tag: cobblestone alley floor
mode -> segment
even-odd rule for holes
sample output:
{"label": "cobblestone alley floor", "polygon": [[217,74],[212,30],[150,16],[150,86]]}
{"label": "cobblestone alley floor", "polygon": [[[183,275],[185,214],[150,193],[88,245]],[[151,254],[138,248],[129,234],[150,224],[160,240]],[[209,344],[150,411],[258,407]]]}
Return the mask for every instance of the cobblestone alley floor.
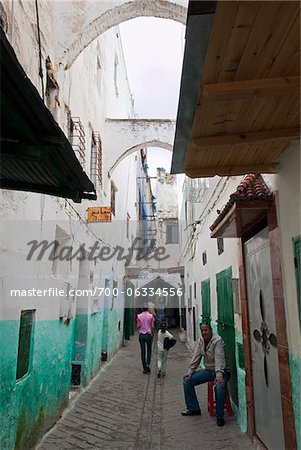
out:
{"label": "cobblestone alley floor", "polygon": [[187,372],[190,356],[185,344],[179,341],[169,352],[166,378],[156,378],[156,346],[154,350],[151,367],[151,374],[142,374],[139,344],[136,334],[130,341],[126,347],[122,347],[115,357],[106,365],[83,393],[75,401],[55,426],[44,437],[37,450],[77,449],[132,450],[163,450],[167,449],[182,450],[216,449],[233,450],[256,449],[247,436],[241,432],[235,421],[225,413],[225,427],[217,427],[215,418],[208,415],[206,404],[207,394],[206,385],[197,388],[202,410],[202,416],[184,417],[179,413],[186,409],[182,390],[182,375]]}

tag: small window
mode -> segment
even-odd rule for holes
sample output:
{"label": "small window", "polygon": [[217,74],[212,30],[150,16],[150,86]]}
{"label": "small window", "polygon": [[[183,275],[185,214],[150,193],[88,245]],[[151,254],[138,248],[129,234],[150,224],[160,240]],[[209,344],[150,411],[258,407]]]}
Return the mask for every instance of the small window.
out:
{"label": "small window", "polygon": [[179,242],[178,237],[178,221],[174,221],[172,222],[166,223],[166,244],[175,244]]}
{"label": "small window", "polygon": [[102,91],[102,66],[101,61],[99,56],[97,56],[97,66],[96,81],[98,93],[101,97]]}
{"label": "small window", "polygon": [[118,285],[117,281],[113,280],[113,288],[112,293],[113,291],[113,297],[116,298],[117,296],[118,288],[117,290]]}
{"label": "small window", "polygon": [[16,378],[17,380],[21,378],[28,373],[29,369],[30,357],[32,341],[32,330],[33,326],[34,310],[21,310],[20,322],[19,335],[18,352],[17,365]]}
{"label": "small window", "polygon": [[206,265],[207,263],[207,254],[206,249],[202,254],[202,259],[203,265]]}
{"label": "small window", "polygon": [[117,54],[115,54],[114,65],[114,81],[115,93],[117,97],[119,95],[118,86],[118,67],[119,63],[118,59]]}
{"label": "small window", "polygon": [[194,282],[194,299],[196,299],[196,290],[197,290],[196,286],[196,282]]}
{"label": "small window", "polygon": [[117,189],[114,183],[115,182],[111,182],[111,203],[112,213],[115,217],[116,211],[116,195]]}
{"label": "small window", "polygon": [[130,216],[127,212],[126,231],[126,235],[127,239],[129,239],[130,231]]}
{"label": "small window", "polygon": [[191,310],[192,306],[192,287],[190,284],[189,288],[189,292],[188,303],[188,307],[189,311]]}
{"label": "small window", "polygon": [[75,364],[77,363],[73,364],[72,363],[71,381],[71,386],[80,386],[81,382],[81,368],[82,368],[81,364]]}
{"label": "small window", "polygon": [[222,238],[217,238],[217,243],[218,255],[222,254],[224,251],[224,239]]}

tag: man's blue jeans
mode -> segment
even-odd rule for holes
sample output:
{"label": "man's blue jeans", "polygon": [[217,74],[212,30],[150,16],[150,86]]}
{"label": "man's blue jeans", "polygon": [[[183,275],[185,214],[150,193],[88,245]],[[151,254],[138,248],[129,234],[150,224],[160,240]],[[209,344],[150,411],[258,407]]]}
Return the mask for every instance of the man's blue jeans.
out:
{"label": "man's blue jeans", "polygon": [[139,335],[139,339],[141,350],[141,360],[144,371],[149,366],[151,361],[152,347],[152,335],[150,334],[144,334],[140,333]]}
{"label": "man's blue jeans", "polygon": [[[198,371],[194,372],[190,379],[187,377],[185,377],[183,382],[184,392],[187,409],[190,411],[195,411],[200,410],[199,402],[198,401],[195,390],[195,386],[205,383],[209,381],[214,381],[216,376],[215,371],[210,371],[206,369],[199,369]],[[224,378],[224,384],[223,388],[220,384],[216,384],[215,388],[216,408],[216,419],[223,419],[224,415],[225,388],[230,376],[230,372],[224,372],[223,376]]]}

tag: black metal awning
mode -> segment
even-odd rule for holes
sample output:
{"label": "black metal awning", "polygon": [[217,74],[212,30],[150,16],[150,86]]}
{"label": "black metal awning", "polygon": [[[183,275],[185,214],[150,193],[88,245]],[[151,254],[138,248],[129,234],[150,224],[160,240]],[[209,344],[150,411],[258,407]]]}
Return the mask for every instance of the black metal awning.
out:
{"label": "black metal awning", "polygon": [[76,156],[70,143],[41,98],[38,92],[27,76],[17,59],[14,51],[7,39],[3,30],[1,29],[1,136],[0,163],[0,188],[7,189],[36,192],[70,199],[79,203],[83,199],[97,200],[95,187],[86,174]]}

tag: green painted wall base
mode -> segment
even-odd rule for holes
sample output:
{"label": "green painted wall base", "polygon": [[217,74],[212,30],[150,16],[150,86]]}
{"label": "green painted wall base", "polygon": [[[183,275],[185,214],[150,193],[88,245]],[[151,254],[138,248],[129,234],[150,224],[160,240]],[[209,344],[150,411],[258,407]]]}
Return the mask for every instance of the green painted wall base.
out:
{"label": "green painted wall base", "polygon": [[16,370],[18,349],[19,327],[19,321],[8,321],[0,322],[0,335],[5,343],[1,356],[1,369],[0,391],[1,395],[0,414],[2,418],[0,430],[0,440],[2,448],[9,450],[15,448],[20,449],[31,448],[42,433],[53,425],[67,405],[70,385],[71,369],[71,355],[73,332],[73,323],[66,325],[61,321],[38,321],[34,323],[33,334],[33,345],[30,357],[29,371],[21,380],[16,380]]}
{"label": "green painted wall base", "polygon": [[297,440],[297,450],[301,450],[301,416],[300,412],[301,408],[301,358],[290,353],[290,366],[292,385],[292,389],[293,403],[295,418],[295,424]]}
{"label": "green painted wall base", "polygon": [[242,432],[247,432],[247,410],[246,395],[245,382],[246,374],[244,364],[244,352],[243,345],[242,332],[236,330],[235,334],[236,350],[236,356],[237,378],[238,398],[238,402],[237,421],[239,425]]}
{"label": "green painted wall base", "polygon": [[114,309],[89,315],[81,314],[67,325],[62,321],[58,320],[50,321],[35,321],[33,327],[33,341],[30,358],[29,371],[22,379],[16,381],[16,370],[18,350],[19,328],[20,320],[0,322],[0,336],[1,342],[5,342],[0,358],[1,367],[0,380],[0,414],[1,418],[0,435],[1,448],[6,450],[32,448],[38,440],[57,420],[68,404],[71,381],[71,375],[72,363],[81,364],[81,385],[86,386],[97,373],[101,364],[101,355],[103,348],[107,350],[109,358],[118,350],[122,342],[123,322],[123,309]]}

